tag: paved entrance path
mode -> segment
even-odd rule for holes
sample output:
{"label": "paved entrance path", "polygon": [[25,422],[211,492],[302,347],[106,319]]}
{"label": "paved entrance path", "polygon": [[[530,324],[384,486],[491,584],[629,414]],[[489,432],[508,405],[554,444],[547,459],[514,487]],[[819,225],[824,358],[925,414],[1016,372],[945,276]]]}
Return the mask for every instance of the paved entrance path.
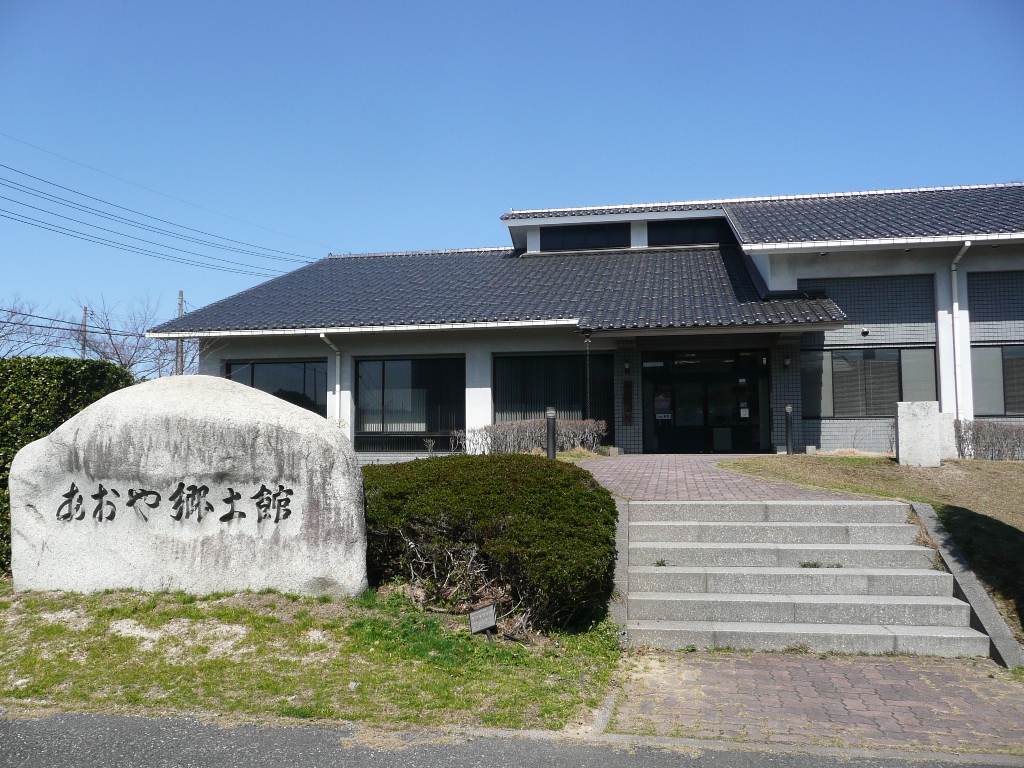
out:
{"label": "paved entrance path", "polygon": [[719,462],[733,458],[742,458],[742,455],[628,455],[612,458],[583,460],[577,463],[592,473],[599,483],[620,496],[634,500],[677,500],[681,501],[712,500],[734,501],[785,500],[823,500],[845,498],[841,495],[779,483],[772,483],[725,470],[714,466]]}
{"label": "paved entrance path", "polygon": [[[623,669],[622,687],[610,718],[609,732],[751,743],[874,749],[894,748],[927,751],[1000,751],[1024,756],[1024,684],[989,660],[870,656],[820,656],[803,653],[737,653],[639,651]],[[718,462],[739,456],[705,455],[631,455],[578,462],[615,494],[634,500],[729,501],[840,499],[841,495],[764,481],[715,467]]]}
{"label": "paved entrance path", "polygon": [[929,750],[990,750],[1024,754],[1024,683],[1011,679],[1010,673],[988,660],[838,656],[822,658],[804,654],[681,653],[655,652],[637,658],[633,671],[627,674],[609,730],[706,739],[722,739],[772,744],[813,745],[874,749],[896,747]]}

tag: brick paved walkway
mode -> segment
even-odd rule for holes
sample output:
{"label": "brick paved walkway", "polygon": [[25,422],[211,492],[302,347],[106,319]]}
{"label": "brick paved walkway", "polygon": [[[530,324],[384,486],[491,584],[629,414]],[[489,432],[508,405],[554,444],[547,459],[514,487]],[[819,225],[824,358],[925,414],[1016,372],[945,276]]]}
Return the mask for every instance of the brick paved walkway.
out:
{"label": "brick paved walkway", "polygon": [[772,483],[721,469],[714,465],[721,461],[742,456],[718,455],[627,455],[615,458],[583,460],[577,463],[592,473],[598,482],[619,496],[635,500],[822,500],[844,498],[840,495],[778,483]]}
{"label": "brick paved walkway", "polygon": [[862,748],[916,748],[924,750],[985,750],[1024,753],[1024,684],[989,660],[969,660],[844,656],[822,658],[798,654],[683,653],[653,652],[636,658],[633,671],[624,674],[623,689],[608,730],[613,732],[741,741]]}

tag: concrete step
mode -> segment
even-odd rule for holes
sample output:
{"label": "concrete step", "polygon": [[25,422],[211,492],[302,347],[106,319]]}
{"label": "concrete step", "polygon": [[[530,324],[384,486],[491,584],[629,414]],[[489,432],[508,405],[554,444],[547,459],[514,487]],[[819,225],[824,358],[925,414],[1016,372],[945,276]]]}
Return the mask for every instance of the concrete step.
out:
{"label": "concrete step", "polygon": [[853,501],[759,502],[703,502],[650,501],[646,502],[629,502],[629,522],[652,521],[735,522],[808,522],[831,523],[905,523],[911,509],[906,503],[890,501]]}
{"label": "concrete step", "polygon": [[628,600],[628,618],[634,620],[797,623],[804,624],[908,625],[913,626],[970,626],[970,605],[951,596],[806,595],[764,594],[719,594],[709,593],[689,594],[648,592],[630,594]]}
{"label": "concrete step", "polygon": [[692,521],[670,522],[640,521],[629,523],[629,537],[631,542],[698,542],[731,543],[791,543],[814,544],[912,544],[921,532],[919,526],[903,523],[859,523],[855,524],[806,522],[696,522]]}
{"label": "concrete step", "polygon": [[760,650],[783,650],[802,646],[814,652],[829,652],[879,654],[890,653],[952,657],[988,656],[990,640],[987,636],[967,627],[787,623],[636,621],[627,621],[627,636],[629,644],[635,646],[649,646],[670,650],[684,649],[692,646],[698,648],[726,648]]}
{"label": "concrete step", "polygon": [[628,569],[628,589],[630,594],[637,592],[651,592],[751,594],[796,594],[861,595],[952,596],[954,579],[950,573],[931,569],[859,568],[833,568],[821,569],[801,568],[725,567],[633,566]]}
{"label": "concrete step", "polygon": [[669,566],[702,567],[714,566],[779,567],[797,567],[804,563],[819,563],[825,566],[839,565],[843,567],[872,568],[929,569],[934,562],[935,550],[915,545],[843,544],[824,545],[812,544],[666,542],[630,542],[629,547],[629,566],[653,566],[661,562]]}

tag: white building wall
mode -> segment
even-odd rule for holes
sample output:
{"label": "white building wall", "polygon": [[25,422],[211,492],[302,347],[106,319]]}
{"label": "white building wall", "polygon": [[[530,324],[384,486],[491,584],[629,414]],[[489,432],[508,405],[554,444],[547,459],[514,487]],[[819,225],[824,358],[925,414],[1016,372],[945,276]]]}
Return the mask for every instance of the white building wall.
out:
{"label": "white building wall", "polygon": [[491,424],[493,416],[492,391],[492,351],[484,344],[470,346],[465,352],[466,358],[466,429],[475,429]]}
{"label": "white building wall", "polygon": [[[933,274],[936,294],[937,366],[941,412],[954,413],[956,409],[956,397],[953,346],[952,297],[949,265],[960,249],[959,245],[946,247],[906,249],[898,248],[869,251],[843,251],[815,253],[755,255],[754,260],[771,290],[795,290],[799,279],[838,277],[858,277],[921,274]],[[967,293],[967,274],[971,272],[1017,270],[1024,268],[1024,246],[977,244],[971,247],[958,265],[959,328],[962,351],[958,356],[960,413],[963,418],[973,418],[973,405],[970,354],[970,326]]]}
{"label": "white building wall", "polygon": [[937,273],[935,277],[937,361],[937,373],[939,381],[939,399],[941,413],[956,413],[956,386],[953,342],[954,338],[952,320],[952,297],[951,284],[948,276]]}
{"label": "white building wall", "polygon": [[[974,418],[971,349],[970,314],[967,286],[968,267],[980,265],[966,265],[962,259],[956,272],[958,298],[957,325],[957,336],[956,371],[958,391],[959,418],[970,419]],[[970,251],[963,258],[968,258]],[[949,411],[956,413],[956,408]],[[1023,315],[1024,308],[1020,308]],[[944,407],[942,412],[947,412]]]}
{"label": "white building wall", "polygon": [[[328,360],[328,414],[335,419],[340,411],[343,428],[351,438],[354,421],[356,361],[360,358],[391,356],[465,355],[466,359],[466,417],[469,428],[493,423],[493,355],[522,352],[581,352],[584,348],[582,336],[570,326],[539,328],[476,329],[463,331],[408,331],[329,334],[332,341],[341,351],[341,383],[336,394],[334,352],[315,334],[254,337],[224,337],[202,341],[199,373],[220,376],[225,360],[244,359],[324,358]],[[955,412],[952,312],[949,265],[959,247],[821,253],[755,255],[754,260],[772,290],[795,290],[800,278],[856,277],[919,274],[930,274],[934,277],[935,295],[937,363],[940,407],[944,413]],[[959,357],[960,413],[965,419],[973,416],[970,358],[970,308],[968,304],[967,275],[973,272],[1024,270],[1024,247],[974,245],[960,262],[958,295],[962,352]],[[614,337],[593,336],[592,352],[611,351],[616,348]],[[635,398],[639,401],[642,375],[638,362],[631,371]],[[616,359],[615,383],[620,388],[625,358],[621,350]],[[634,426],[643,421],[639,404],[634,406]],[[871,443],[882,441],[883,435],[872,433]],[[628,429],[616,433],[624,441]],[[617,401],[617,420],[622,404]],[[835,440],[844,440],[837,432]]]}
{"label": "white building wall", "polygon": [[[493,423],[493,355],[524,352],[556,352],[579,353],[584,351],[583,338],[570,325],[546,328],[475,329],[464,331],[408,331],[329,334],[331,340],[342,352],[340,397],[341,419],[346,435],[351,439],[355,404],[355,363],[359,358],[452,355],[464,355],[466,360],[466,428],[476,428]],[[201,347],[199,369],[200,374],[222,376],[225,361],[255,359],[322,358],[328,359],[328,417],[337,418],[338,399],[335,394],[334,352],[317,334],[252,337],[226,337],[204,341]],[[614,339],[593,337],[591,352],[615,350]]]}
{"label": "white building wall", "polygon": [[647,221],[633,221],[631,224],[631,248],[644,248],[648,246],[648,236]]}

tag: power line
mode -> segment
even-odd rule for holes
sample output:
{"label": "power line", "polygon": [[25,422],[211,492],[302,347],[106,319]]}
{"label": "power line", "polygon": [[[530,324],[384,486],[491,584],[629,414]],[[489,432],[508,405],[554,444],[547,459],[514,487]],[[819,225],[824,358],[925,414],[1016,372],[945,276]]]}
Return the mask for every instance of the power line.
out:
{"label": "power line", "polygon": [[[34,319],[45,320],[72,326],[76,330],[80,330],[82,325],[79,321],[47,316],[43,316],[18,310],[13,308],[0,307],[0,313],[5,312],[15,315],[30,317]],[[109,329],[99,326],[86,324],[86,328],[94,328],[109,333]],[[121,335],[129,335],[134,336],[145,335],[126,332],[115,332]],[[18,322],[11,320],[4,320],[0,319],[0,323],[5,322]],[[95,315],[91,308],[89,311]]]}
{"label": "power line", "polygon": [[[267,259],[307,264],[313,262],[309,259],[270,255],[218,243],[177,233],[110,213],[51,194],[5,178],[0,177],[0,186],[4,186],[19,192],[72,208],[79,211],[107,219],[178,239],[224,250]],[[4,198],[28,207],[32,206],[12,198]],[[52,213],[45,209],[35,208],[48,213]]]}
{"label": "power line", "polygon": [[[0,320],[0,325],[5,324],[12,325],[64,332],[76,332],[80,333],[81,329],[80,323],[75,327],[59,327],[9,319],[7,320]],[[87,326],[85,331],[110,336],[133,338],[144,338],[145,334],[122,332],[105,329],[94,326]]]}
{"label": "power line", "polygon": [[[0,326],[5,324],[13,325],[65,332],[81,332],[82,325],[73,321],[56,321],[69,327],[59,327],[55,326],[10,319],[0,319]],[[86,332],[91,331],[105,335],[124,337],[141,338],[145,337],[145,334],[134,333],[122,331],[117,331],[100,326],[90,325],[86,325]]]}
{"label": "power line", "polygon": [[[74,231],[59,225],[42,222],[23,215],[8,211],[4,212],[0,211],[1,217],[86,241],[111,247],[133,253],[150,256],[164,260],[220,271],[259,277],[266,277],[271,276],[264,272],[253,272],[248,270],[236,269],[198,262],[192,260],[152,251],[128,244],[118,243],[96,236]],[[248,269],[256,269],[255,266]]]}
{"label": "power line", "polygon": [[174,222],[149,215],[75,190],[6,165],[0,163],[0,167],[35,180],[94,201],[156,221],[188,231],[193,232],[229,242],[274,253],[297,257],[303,259],[302,255],[269,248],[217,235],[212,233],[178,224]]}
{"label": "power line", "polygon": [[[1,195],[0,199],[7,200],[16,204],[60,218],[97,229],[152,245],[173,250],[191,255],[260,270],[265,270],[268,275],[278,275],[284,273],[267,268],[221,258],[197,252],[190,251],[155,241],[148,240],[91,223],[63,215]],[[26,220],[32,217],[25,216]]]}
{"label": "power line", "polygon": [[0,136],[77,165],[147,191],[185,204],[201,210],[279,235],[310,244],[326,248],[328,246],[265,227],[182,199],[137,183],[123,178],[73,159],[22,140],[5,133],[0,132]]}

